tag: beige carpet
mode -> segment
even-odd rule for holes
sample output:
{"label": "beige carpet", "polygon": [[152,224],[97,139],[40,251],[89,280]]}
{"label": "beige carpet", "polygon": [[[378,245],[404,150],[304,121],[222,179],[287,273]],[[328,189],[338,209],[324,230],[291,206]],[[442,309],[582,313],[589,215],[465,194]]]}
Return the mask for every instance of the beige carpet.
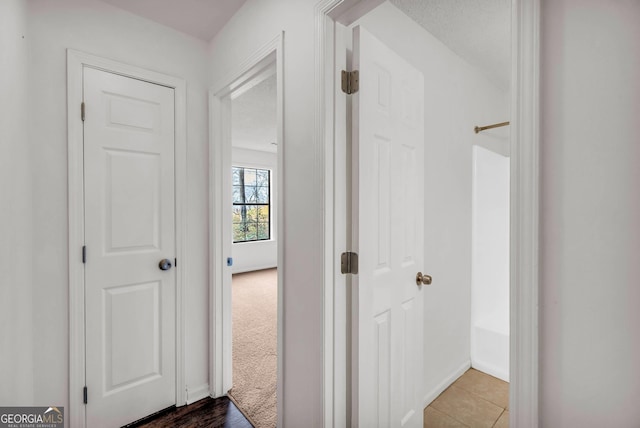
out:
{"label": "beige carpet", "polygon": [[276,407],[277,333],[277,269],[265,270],[234,275],[232,285],[233,357],[233,387],[229,393],[240,409],[257,428],[275,428],[277,420]]}

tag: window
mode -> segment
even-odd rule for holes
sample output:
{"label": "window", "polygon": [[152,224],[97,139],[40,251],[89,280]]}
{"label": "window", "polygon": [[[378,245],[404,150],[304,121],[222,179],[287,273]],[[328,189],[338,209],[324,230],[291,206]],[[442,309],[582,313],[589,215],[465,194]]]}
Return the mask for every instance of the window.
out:
{"label": "window", "polygon": [[269,170],[239,167],[232,167],[233,199],[233,243],[266,240],[270,240],[270,185],[271,175]]}

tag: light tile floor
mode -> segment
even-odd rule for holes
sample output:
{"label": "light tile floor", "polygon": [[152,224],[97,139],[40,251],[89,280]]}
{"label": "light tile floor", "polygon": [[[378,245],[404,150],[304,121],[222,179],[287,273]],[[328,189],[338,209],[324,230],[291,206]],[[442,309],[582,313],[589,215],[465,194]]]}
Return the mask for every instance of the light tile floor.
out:
{"label": "light tile floor", "polygon": [[509,394],[509,384],[501,380],[471,368],[458,379],[427,407],[424,411],[424,428],[508,428],[509,414],[508,406]]}

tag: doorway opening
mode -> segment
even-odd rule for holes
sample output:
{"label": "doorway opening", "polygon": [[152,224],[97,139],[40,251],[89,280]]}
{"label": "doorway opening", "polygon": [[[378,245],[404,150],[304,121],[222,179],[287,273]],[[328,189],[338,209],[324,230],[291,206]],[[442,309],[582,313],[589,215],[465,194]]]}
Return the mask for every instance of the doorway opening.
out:
{"label": "doorway opening", "polygon": [[277,420],[276,382],[277,376],[277,335],[278,235],[277,220],[278,190],[276,185],[278,181],[277,92],[277,77],[274,63],[260,77],[234,91],[231,95],[231,122],[232,164],[230,173],[232,178],[232,215],[230,227],[232,231],[232,284],[233,386],[228,394],[256,428],[275,428]]}
{"label": "doorway opening", "polygon": [[213,216],[210,240],[213,272],[211,287],[211,393],[213,397],[228,395],[255,427],[276,427],[282,404],[277,398],[281,395],[283,284],[282,206],[283,166],[283,120],[282,33],[253,54],[233,73],[210,91],[211,129],[211,211]]}
{"label": "doorway opening", "polygon": [[[442,10],[428,10],[429,4],[409,1],[390,1],[379,5],[363,14],[351,11],[335,16],[336,58],[336,76],[340,66],[359,71],[360,92],[344,99],[344,94],[336,94],[336,125],[340,130],[343,108],[347,113],[345,146],[337,139],[334,158],[347,159],[345,173],[337,163],[335,177],[346,176],[346,188],[355,204],[335,207],[354,219],[351,251],[359,252],[359,282],[366,273],[367,253],[381,261],[379,252],[374,254],[358,235],[387,230],[379,225],[367,233],[362,220],[358,222],[356,198],[363,188],[362,168],[376,168],[375,164],[361,165],[359,183],[357,159],[365,145],[393,146],[393,138],[387,138],[384,144],[375,141],[382,133],[378,132],[366,142],[366,119],[380,125],[382,119],[374,120],[363,115],[366,97],[382,113],[393,98],[393,76],[380,58],[369,61],[373,66],[365,71],[365,61],[355,55],[365,51],[361,30],[366,29],[379,42],[411,64],[424,76],[424,91],[417,85],[408,85],[424,96],[424,110],[419,112],[424,121],[424,158],[418,157],[425,176],[418,184],[420,198],[424,197],[424,257],[419,263],[422,271],[433,277],[433,283],[422,288],[424,309],[419,318],[423,347],[422,405],[434,405],[433,413],[442,416],[449,395],[442,394],[450,387],[463,395],[468,393],[492,409],[490,425],[510,419],[508,409],[509,352],[510,299],[509,256],[510,135],[508,127],[475,134],[474,127],[509,121],[511,114],[511,44],[510,40],[511,8],[509,2],[496,2],[497,10],[486,10],[457,18],[448,23],[458,33],[458,39],[428,20]],[[358,311],[371,310],[378,328],[388,321],[383,311],[355,306],[345,311],[345,325],[360,342],[353,341],[346,354],[352,356],[350,368],[352,384],[346,386],[354,404],[350,416],[352,423],[367,418],[366,407],[380,407],[367,400],[365,380],[377,376],[380,388],[402,390],[409,382],[393,384],[394,378],[379,370],[381,357],[368,364],[363,355],[376,355],[392,360],[393,354],[380,345],[390,341],[394,326],[375,334],[372,353],[363,348]],[[478,42],[486,34],[470,35],[477,27],[474,19],[507,32],[499,41],[506,59],[497,74],[456,45],[461,38]],[[362,305],[364,288],[352,285],[347,300]],[[499,398],[477,395],[476,380],[499,394]],[[379,75],[372,85],[375,100],[364,93],[368,73]],[[366,210],[366,200],[358,208],[381,218],[384,210]],[[396,103],[396,111],[403,115],[404,103]],[[407,414],[404,409],[390,409],[391,414]],[[388,191],[383,188],[373,193],[373,199]],[[446,2],[436,2],[435,8],[447,8]],[[401,218],[407,223],[410,217],[407,210]],[[468,424],[477,421],[455,419],[459,423]],[[406,281],[394,288],[398,294]],[[367,368],[375,367],[379,372],[369,373]],[[390,417],[384,412],[374,417]],[[402,175],[404,168],[395,172]]]}

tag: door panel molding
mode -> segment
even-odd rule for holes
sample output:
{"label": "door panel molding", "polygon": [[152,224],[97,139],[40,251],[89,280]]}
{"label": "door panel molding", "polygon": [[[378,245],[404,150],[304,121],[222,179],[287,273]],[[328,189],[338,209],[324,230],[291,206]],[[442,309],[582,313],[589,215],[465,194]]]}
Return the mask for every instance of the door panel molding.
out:
{"label": "door panel molding", "polygon": [[[352,250],[359,254],[358,273],[352,277],[352,393],[358,397],[358,405],[351,409],[353,426],[390,426],[423,427],[423,392],[424,290],[415,283],[416,272],[424,267],[424,221],[415,221],[424,217],[424,193],[412,191],[410,203],[405,201],[412,188],[424,181],[424,169],[415,169],[413,176],[405,170],[409,163],[408,153],[413,153],[417,159],[422,159],[425,151],[424,116],[424,77],[422,72],[377,38],[364,25],[353,27],[352,68],[360,72],[359,91],[352,95],[352,123],[351,158],[353,178],[352,197],[352,218],[359,230],[352,235]],[[407,113],[391,106],[413,106],[415,120],[407,120]],[[407,206],[414,215],[413,220],[406,213]],[[415,261],[407,260],[407,254],[412,254]]]}
{"label": "door panel molding", "polygon": [[[68,192],[69,269],[69,424],[74,427],[85,427],[86,415],[86,408],[83,402],[83,388],[85,384],[85,344],[84,321],[85,317],[84,300],[84,267],[82,257],[82,247],[84,243],[84,229],[83,125],[80,112],[80,108],[83,98],[83,67],[89,67],[172,88],[175,94],[175,184],[176,254],[179,260],[187,260],[187,220],[186,215],[187,195],[186,118],[186,82],[182,79],[112,60],[74,50],[68,48],[67,55]],[[185,386],[185,333],[184,286],[187,282],[187,271],[183,262],[176,272],[176,405],[186,405]]]}
{"label": "door panel molding", "polygon": [[[538,317],[539,133],[539,80],[540,0],[512,0],[511,25],[512,29],[511,180],[510,305],[511,316],[510,373],[510,425],[524,428],[537,427],[539,416]],[[316,140],[321,148],[325,188],[324,199],[324,271],[323,380],[323,427],[350,427],[351,390],[345,376],[340,375],[350,370],[344,363],[350,351],[345,344],[343,329],[347,328],[349,322],[343,312],[348,298],[341,291],[350,281],[336,272],[335,266],[345,242],[341,237],[344,220],[349,214],[347,205],[333,193],[345,181],[344,168],[334,160],[341,158],[346,142],[336,131],[349,125],[340,122],[338,113],[345,110],[344,94],[335,91],[339,81],[336,72],[337,67],[348,65],[340,55],[336,55],[337,49],[345,49],[344,36],[335,23],[349,25],[382,2],[378,0],[318,0],[315,9],[316,30],[315,39],[316,63],[315,95]]]}

